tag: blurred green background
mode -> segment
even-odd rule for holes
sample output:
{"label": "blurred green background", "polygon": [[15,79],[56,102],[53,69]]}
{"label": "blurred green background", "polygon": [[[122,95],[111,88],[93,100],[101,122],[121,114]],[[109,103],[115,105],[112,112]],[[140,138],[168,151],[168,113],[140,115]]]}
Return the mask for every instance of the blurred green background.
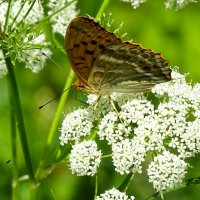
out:
{"label": "blurred green background", "polygon": [[[175,9],[167,10],[164,6],[164,1],[149,0],[137,9],[133,9],[130,4],[122,2],[118,0],[111,0],[105,11],[107,17],[111,13],[114,21],[113,28],[114,31],[123,20],[124,25],[121,31],[123,33],[127,32],[126,40],[131,40],[136,43],[139,43],[146,48],[150,48],[157,52],[161,52],[169,62],[171,66],[178,66],[181,73],[190,73],[189,80],[196,82],[200,82],[200,68],[199,64],[200,52],[200,3],[192,3],[180,10],[176,11]],[[38,107],[62,92],[69,71],[69,67],[66,56],[58,50],[54,50],[52,58],[62,67],[57,67],[50,59],[43,70],[38,74],[34,74],[29,70],[20,65],[16,69],[16,75],[18,83],[25,123],[28,135],[29,146],[31,153],[34,170],[35,171],[42,154],[46,137],[57,107],[58,99],[53,102],[41,110]],[[75,200],[77,199],[88,200],[93,199],[94,187],[94,178],[84,177],[77,177],[71,174],[66,164],[59,164],[55,169],[41,184],[37,195],[37,199]],[[12,165],[10,134],[10,126],[9,121],[10,117],[9,106],[9,101],[6,77],[0,79],[0,200],[6,200],[11,198],[11,169]],[[103,162],[99,171],[100,177],[100,193],[113,186],[118,187],[125,177],[117,174],[113,172],[112,164],[108,159]],[[144,174],[136,175],[127,193],[133,195],[139,200],[144,199],[155,192],[148,180],[144,166]],[[192,200],[199,199],[200,189],[200,185],[191,187],[167,194],[165,199],[175,200],[179,199],[184,200]],[[81,15],[88,15],[95,17],[103,0],[80,0],[77,5]],[[63,114],[71,111],[76,107],[85,105],[75,99],[76,91],[71,89]],[[200,175],[200,156],[197,155],[196,159],[191,159],[191,163],[194,167],[189,170],[187,177],[192,177]],[[18,141],[18,153],[19,176],[26,174],[26,169],[20,145]],[[27,182],[23,182],[20,187],[21,195],[20,200],[27,199]],[[78,99],[86,98],[83,93],[77,92]],[[55,144],[59,144],[59,138],[60,132],[58,129]],[[5,162],[11,160],[10,164]]]}

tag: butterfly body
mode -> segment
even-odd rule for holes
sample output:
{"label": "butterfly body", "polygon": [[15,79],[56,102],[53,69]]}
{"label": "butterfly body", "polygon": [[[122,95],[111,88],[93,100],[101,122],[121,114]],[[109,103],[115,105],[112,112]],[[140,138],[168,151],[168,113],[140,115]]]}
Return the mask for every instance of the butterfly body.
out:
{"label": "butterfly body", "polygon": [[124,93],[145,92],[150,91],[152,87],[157,84],[171,80],[171,70],[168,65],[168,62],[162,57],[160,53],[154,53],[152,50],[143,48],[141,45],[128,42],[124,42],[112,33],[107,31],[92,19],[85,17],[77,17],[71,21],[67,29],[65,40],[65,45],[69,60],[73,68],[79,79],[74,83],[74,87],[85,92],[101,95],[108,95],[114,92]]}

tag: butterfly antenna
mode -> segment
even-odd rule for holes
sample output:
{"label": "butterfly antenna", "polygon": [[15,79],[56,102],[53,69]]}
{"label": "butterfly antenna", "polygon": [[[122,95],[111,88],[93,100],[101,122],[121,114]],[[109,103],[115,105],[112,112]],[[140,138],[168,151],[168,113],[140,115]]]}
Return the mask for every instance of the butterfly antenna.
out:
{"label": "butterfly antenna", "polygon": [[60,65],[57,63],[49,56],[43,52],[42,51],[42,55],[46,57],[52,61],[56,66],[60,68]]}
{"label": "butterfly antenna", "polygon": [[77,98],[77,94],[78,94],[76,91],[75,98],[76,100],[86,105],[90,105],[89,104]]}
{"label": "butterfly antenna", "polygon": [[67,88],[63,91],[61,92],[63,93],[61,93],[55,97],[44,104],[38,107],[39,109],[43,109],[42,108],[50,103],[59,97],[65,93],[63,92],[65,92],[71,88],[73,86],[69,86],[71,87]]}

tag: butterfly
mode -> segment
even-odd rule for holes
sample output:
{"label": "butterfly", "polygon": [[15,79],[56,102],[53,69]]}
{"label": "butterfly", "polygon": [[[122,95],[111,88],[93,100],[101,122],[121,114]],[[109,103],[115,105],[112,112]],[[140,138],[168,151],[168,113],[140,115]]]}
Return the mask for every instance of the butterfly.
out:
{"label": "butterfly", "polygon": [[109,95],[114,92],[124,93],[147,92],[157,84],[169,81],[171,80],[171,70],[168,65],[168,62],[164,59],[160,53],[156,53],[149,49],[145,49],[139,44],[128,42],[124,42],[113,33],[110,32],[105,29],[97,22],[93,19],[80,16],[73,19],[69,24],[66,32],[65,41],[65,48],[71,65],[78,78],[73,85],[76,89],[89,93],[100,95]]}

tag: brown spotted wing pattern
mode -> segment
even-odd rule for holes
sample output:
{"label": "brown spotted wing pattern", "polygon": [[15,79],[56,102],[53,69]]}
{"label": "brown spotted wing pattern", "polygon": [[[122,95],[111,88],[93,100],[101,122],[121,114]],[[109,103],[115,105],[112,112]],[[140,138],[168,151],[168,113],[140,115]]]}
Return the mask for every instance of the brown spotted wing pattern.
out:
{"label": "brown spotted wing pattern", "polygon": [[156,84],[171,80],[171,70],[168,65],[168,62],[162,57],[160,53],[154,53],[152,50],[143,48],[141,45],[128,42],[124,42],[112,33],[107,31],[92,19],[85,17],[77,17],[71,21],[67,29],[65,40],[66,51],[71,64],[79,79],[74,84],[75,87],[80,90],[101,95],[109,94],[113,92],[127,93],[136,92],[144,92],[148,91]]}

